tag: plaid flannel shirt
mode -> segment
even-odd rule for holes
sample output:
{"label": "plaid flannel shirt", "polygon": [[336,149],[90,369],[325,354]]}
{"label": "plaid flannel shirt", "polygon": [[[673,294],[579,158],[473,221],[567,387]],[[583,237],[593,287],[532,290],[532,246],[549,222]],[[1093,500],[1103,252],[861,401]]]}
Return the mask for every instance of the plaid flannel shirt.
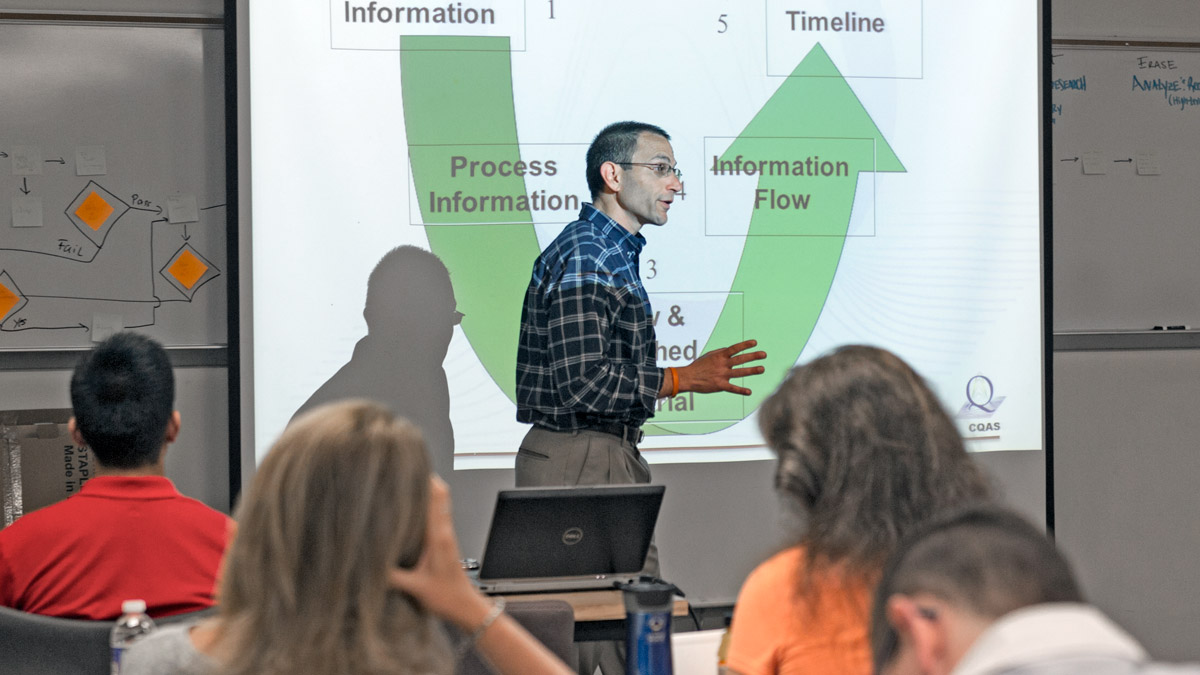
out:
{"label": "plaid flannel shirt", "polygon": [[611,422],[639,427],[653,414],[664,371],[656,366],[657,347],[650,303],[639,273],[639,255],[646,239],[631,233],[590,204],[584,204],[578,221],[570,223],[536,260],[523,305],[516,371],[517,420],[564,432]]}

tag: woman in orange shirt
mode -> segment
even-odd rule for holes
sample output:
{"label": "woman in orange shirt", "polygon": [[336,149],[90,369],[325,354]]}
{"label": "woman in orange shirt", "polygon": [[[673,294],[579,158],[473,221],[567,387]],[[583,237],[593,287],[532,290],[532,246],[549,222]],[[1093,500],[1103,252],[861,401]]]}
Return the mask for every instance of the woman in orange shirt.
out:
{"label": "woman in orange shirt", "polygon": [[735,608],[726,663],[726,671],[740,675],[871,673],[868,637],[869,596],[885,560],[902,536],[928,517],[944,509],[986,499],[990,491],[984,476],[966,453],[954,424],[924,380],[897,356],[883,349],[850,345],[793,370],[760,409],[759,422],[766,442],[778,456],[775,487],[788,503],[798,508],[803,531],[796,544],[763,562],[745,581]]}

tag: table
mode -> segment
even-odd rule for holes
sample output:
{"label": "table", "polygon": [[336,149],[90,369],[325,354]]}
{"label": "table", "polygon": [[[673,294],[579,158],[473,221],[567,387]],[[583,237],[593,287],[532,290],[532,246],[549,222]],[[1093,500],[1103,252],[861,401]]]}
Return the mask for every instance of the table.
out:
{"label": "table", "polygon": [[[534,600],[562,600],[571,605],[575,615],[575,641],[625,640],[625,610],[622,590],[601,590],[546,593],[532,593],[504,595],[505,602],[513,603]],[[678,617],[688,615],[689,607],[687,600],[679,596],[675,596],[672,609],[672,615]]]}

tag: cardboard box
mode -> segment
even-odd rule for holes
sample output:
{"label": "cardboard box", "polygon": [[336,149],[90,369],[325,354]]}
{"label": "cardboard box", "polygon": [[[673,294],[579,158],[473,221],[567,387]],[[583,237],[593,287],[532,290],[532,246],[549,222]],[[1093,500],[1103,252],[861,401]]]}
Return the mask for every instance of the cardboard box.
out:
{"label": "cardboard box", "polygon": [[77,493],[85,482],[95,474],[95,465],[90,448],[74,444],[66,427],[73,412],[69,409],[35,409],[0,411],[0,501],[3,508],[3,520],[0,527],[6,526],[24,514],[51,504]]}

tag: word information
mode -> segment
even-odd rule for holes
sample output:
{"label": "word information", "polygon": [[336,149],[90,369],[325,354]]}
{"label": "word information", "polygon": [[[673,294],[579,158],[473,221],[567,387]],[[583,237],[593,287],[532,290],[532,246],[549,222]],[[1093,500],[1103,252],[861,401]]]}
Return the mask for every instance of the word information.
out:
{"label": "word information", "polygon": [[507,36],[511,38],[511,49],[521,51],[525,49],[525,3],[520,0],[465,0],[461,1],[408,3],[388,0],[328,0],[332,49],[390,51],[400,51],[400,35],[431,36]]}

